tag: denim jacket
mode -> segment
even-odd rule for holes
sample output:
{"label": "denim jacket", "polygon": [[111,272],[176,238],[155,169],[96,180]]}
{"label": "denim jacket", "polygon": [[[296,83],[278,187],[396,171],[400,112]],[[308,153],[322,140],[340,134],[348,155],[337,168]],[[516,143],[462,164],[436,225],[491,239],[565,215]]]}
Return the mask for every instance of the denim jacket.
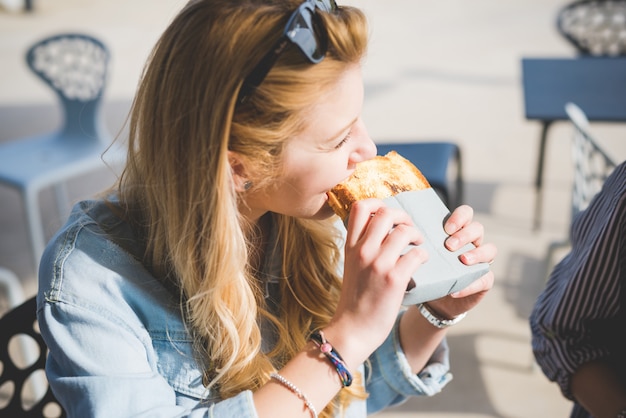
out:
{"label": "denim jacket", "polygon": [[[41,332],[50,350],[46,367],[46,373],[53,391],[70,417],[189,417],[250,418],[257,417],[250,390],[224,400],[203,385],[202,372],[195,358],[190,335],[182,318],[179,299],[148,271],[133,254],[139,254],[139,249],[130,227],[113,214],[109,206],[102,201],[85,201],[76,205],[67,223],[52,239],[43,256],[39,273],[38,316]],[[347,418],[363,417],[416,395],[432,395],[439,392],[450,380],[447,345],[444,340],[427,365],[418,375],[411,373],[409,365],[399,346],[397,322],[384,344],[372,354],[369,364],[360,368],[365,377],[368,400],[352,402],[346,413]],[[271,341],[275,337],[264,332],[263,338]]]}

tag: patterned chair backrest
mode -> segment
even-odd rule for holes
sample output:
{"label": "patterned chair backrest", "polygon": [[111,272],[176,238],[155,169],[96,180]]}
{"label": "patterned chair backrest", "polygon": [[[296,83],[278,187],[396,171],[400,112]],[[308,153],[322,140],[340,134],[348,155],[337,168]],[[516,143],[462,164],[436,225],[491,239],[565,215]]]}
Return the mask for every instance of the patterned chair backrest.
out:
{"label": "patterned chair backrest", "polygon": [[582,55],[603,56],[615,56],[626,55],[626,0],[580,0],[569,4],[561,9],[557,15],[557,29],[569,42],[573,44]]}
{"label": "patterned chair backrest", "polygon": [[3,396],[9,393],[9,401],[3,401],[0,407],[0,416],[4,417],[19,418],[65,417],[66,413],[57,402],[48,384],[44,373],[47,354],[47,347],[39,331],[36,316],[36,299],[34,296],[4,315],[0,320],[0,361],[2,365],[0,369],[0,388]]}
{"label": "patterned chair backrest", "polygon": [[569,118],[574,127],[574,134],[572,140],[572,159],[574,167],[574,177],[572,195],[572,219],[581,211],[585,209],[593,198],[600,190],[606,179],[617,165],[615,161],[604,151],[590,133],[588,119],[582,110],[576,105],[572,103],[567,103],[565,108]]}
{"label": "patterned chair backrest", "polygon": [[69,139],[76,138],[82,141],[87,140],[99,140],[108,141],[108,133],[104,131],[100,110],[103,93],[106,86],[110,54],[107,48],[100,40],[84,34],[76,33],[62,33],[42,39],[31,46],[27,52],[26,59],[29,68],[48,85],[52,88],[62,103],[65,119],[62,136]]}

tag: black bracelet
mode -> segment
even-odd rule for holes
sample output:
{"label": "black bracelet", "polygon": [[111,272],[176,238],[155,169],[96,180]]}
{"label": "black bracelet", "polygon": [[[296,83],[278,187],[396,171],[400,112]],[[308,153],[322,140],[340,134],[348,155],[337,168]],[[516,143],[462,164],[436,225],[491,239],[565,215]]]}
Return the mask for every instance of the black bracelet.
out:
{"label": "black bracelet", "polygon": [[325,338],[322,331],[315,331],[310,336],[310,340],[315,343],[323,354],[328,358],[335,368],[341,380],[344,387],[347,387],[351,385],[353,379],[351,374],[348,370],[342,357]]}

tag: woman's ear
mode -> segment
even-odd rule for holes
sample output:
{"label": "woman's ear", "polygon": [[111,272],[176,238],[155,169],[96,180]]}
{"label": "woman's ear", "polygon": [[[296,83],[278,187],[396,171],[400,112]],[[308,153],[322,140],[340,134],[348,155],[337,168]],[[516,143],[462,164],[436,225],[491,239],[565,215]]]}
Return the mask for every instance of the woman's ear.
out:
{"label": "woman's ear", "polygon": [[232,151],[228,151],[228,156],[235,188],[237,192],[245,192],[251,188],[252,184],[248,177],[243,158],[237,153]]}

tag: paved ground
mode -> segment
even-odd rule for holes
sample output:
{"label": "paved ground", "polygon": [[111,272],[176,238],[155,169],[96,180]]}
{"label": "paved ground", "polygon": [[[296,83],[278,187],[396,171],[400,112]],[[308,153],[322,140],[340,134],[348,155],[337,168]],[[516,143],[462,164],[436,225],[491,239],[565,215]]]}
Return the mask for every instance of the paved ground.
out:
{"label": "paved ground", "polygon": [[[443,393],[430,399],[418,399],[378,416],[389,418],[420,417],[471,418],[506,418],[567,417],[570,405],[533,364],[527,319],[534,300],[544,284],[544,254],[549,243],[566,235],[570,177],[568,143],[571,130],[566,123],[554,124],[548,148],[543,226],[537,232],[532,229],[533,190],[532,185],[540,126],[524,119],[519,60],[523,56],[572,56],[575,51],[560,38],[553,25],[556,10],[565,2],[554,0],[448,0],[439,2],[351,0],[365,10],[371,21],[372,44],[365,67],[366,99],[364,117],[373,138],[377,141],[451,139],[462,145],[467,202],[475,208],[477,218],[487,226],[487,238],[499,246],[499,255],[493,267],[498,283],[483,304],[450,332],[455,379]],[[119,130],[149,48],[183,0],[106,0],[35,0],[35,14],[0,12],[0,142],[52,129],[58,123],[59,113],[47,88],[27,71],[22,54],[34,40],[61,30],[83,30],[99,36],[112,49],[113,59],[104,112],[111,131]],[[27,295],[35,293],[35,281],[20,205],[14,192],[0,188],[0,265],[17,272],[24,284]],[[593,129],[602,144],[619,160],[626,158],[625,126],[594,123]],[[70,184],[73,199],[86,196],[110,183],[112,176],[103,172]],[[50,194],[43,195],[44,212],[50,233],[59,225],[60,216],[52,210]]]}

